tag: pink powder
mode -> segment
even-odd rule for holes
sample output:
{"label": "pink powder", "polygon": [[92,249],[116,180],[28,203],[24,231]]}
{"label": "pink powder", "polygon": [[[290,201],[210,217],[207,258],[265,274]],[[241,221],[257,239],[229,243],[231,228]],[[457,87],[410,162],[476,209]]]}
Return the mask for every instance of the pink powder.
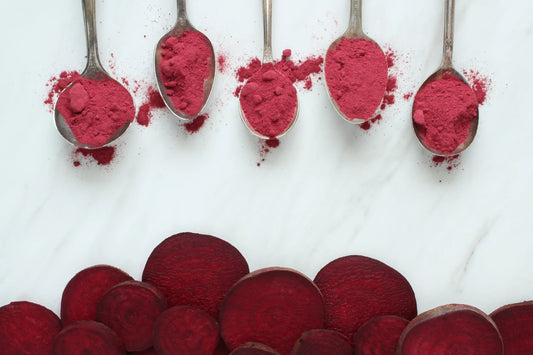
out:
{"label": "pink powder", "polygon": [[[73,153],[76,155],[81,155],[84,157],[88,157],[95,161],[99,165],[108,165],[111,163],[115,156],[116,151],[116,147],[111,146],[109,147],[105,147],[98,149],[87,149],[79,148]],[[81,165],[80,161],[76,160],[72,163],[75,167],[79,167]]]}
{"label": "pink powder", "polygon": [[411,92],[404,94],[403,97],[405,100],[409,100],[413,95],[413,93]]}
{"label": "pink powder", "polygon": [[139,109],[136,119],[137,123],[143,126],[149,126],[153,113],[152,113],[154,109],[164,108],[165,104],[158,91],[153,88],[154,87],[149,87],[146,97],[144,102]]}
{"label": "pink powder", "polygon": [[438,156],[433,156],[432,161],[432,165],[435,167],[445,166],[448,171],[450,171],[456,168],[460,165],[459,159],[460,155],[456,155],[448,157]]}
{"label": "pink powder", "polygon": [[275,68],[284,75],[291,80],[292,83],[301,82],[305,82],[304,89],[311,89],[312,85],[311,75],[320,73],[322,71],[323,57],[310,57],[303,61],[296,63],[291,60],[283,60],[275,63]]}
{"label": "pink powder", "polygon": [[242,83],[243,82],[250,78],[254,74],[261,69],[261,65],[262,65],[261,61],[257,58],[253,58],[247,65],[239,68],[238,69],[236,73],[237,80]]}
{"label": "pink powder", "polygon": [[280,141],[277,139],[269,139],[267,140],[260,140],[260,160],[257,164],[258,168],[264,162],[265,162],[267,156],[272,150],[280,146]]}
{"label": "pink powder", "polygon": [[282,60],[284,60],[290,57],[291,57],[292,53],[291,49],[285,49],[284,51],[283,49],[282,56]]}
{"label": "pink powder", "polygon": [[81,75],[76,71],[62,71],[58,77],[54,76],[50,78],[46,85],[49,89],[47,96],[44,103],[48,108],[51,113],[54,111],[54,104],[57,98],[62,91],[75,80]]}
{"label": "pink powder", "polygon": [[492,83],[491,79],[479,73],[479,71],[470,69],[472,70],[464,70],[463,72],[473,91],[475,92],[479,105],[481,105],[485,103],[487,95]]}
{"label": "pink powder", "polygon": [[219,54],[218,59],[218,71],[221,73],[225,73],[225,72],[227,68],[227,58],[225,54]]}
{"label": "pink powder", "polygon": [[203,126],[205,122],[209,117],[208,113],[203,115],[199,116],[194,119],[190,122],[184,124],[185,129],[188,133],[193,134],[197,133]]}

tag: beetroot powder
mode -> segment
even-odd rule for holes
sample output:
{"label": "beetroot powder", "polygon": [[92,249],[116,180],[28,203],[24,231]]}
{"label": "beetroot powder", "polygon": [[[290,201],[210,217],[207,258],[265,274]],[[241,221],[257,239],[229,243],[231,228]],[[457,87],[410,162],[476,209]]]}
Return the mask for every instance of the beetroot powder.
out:
{"label": "beetroot powder", "polygon": [[478,99],[472,89],[460,79],[449,74],[445,74],[441,79],[431,82],[422,88],[415,97],[413,112],[413,118],[416,125],[418,125],[422,137],[427,146],[442,154],[450,154],[467,139],[472,121],[477,115],[478,103]]}
{"label": "beetroot powder", "polygon": [[195,115],[199,113],[202,108],[204,93],[204,82],[210,76],[209,63],[214,60],[211,51],[208,40],[202,33],[194,31],[185,31],[181,36],[168,38],[162,45],[162,59],[160,64],[160,68],[163,84],[166,89],[166,93],[171,99],[174,104],[175,108],[188,115]]}
{"label": "beetroot powder", "polygon": [[254,131],[263,136],[274,138],[286,131],[291,123],[297,107],[297,97],[296,90],[288,78],[276,71],[272,63],[266,63],[261,69],[249,79],[242,89],[240,97],[240,103],[245,117],[250,126]]}
{"label": "beetroot powder", "polygon": [[77,141],[83,144],[94,145],[103,145],[125,124],[132,121],[135,116],[135,108],[131,96],[127,90],[114,80],[107,78],[101,81],[84,79],[80,77],[74,81],[72,86],[60,96],[57,105],[59,111],[71,129]]}
{"label": "beetroot powder", "polygon": [[225,73],[225,72],[227,68],[227,58],[225,54],[219,53],[217,63],[218,61],[218,71],[221,73]]}
{"label": "beetroot powder", "polygon": [[356,39],[342,38],[335,48],[328,51],[326,58],[326,70],[325,75],[330,94],[340,109],[348,119],[362,119],[367,120],[372,117],[383,100],[387,85],[388,67],[387,59],[378,45],[373,42],[362,39]]}
{"label": "beetroot powder", "polygon": [[478,71],[470,69],[472,70],[464,70],[463,73],[470,84],[472,89],[476,95],[479,105],[483,105],[485,103],[487,94],[492,82],[489,78],[484,76]]}
{"label": "beetroot powder", "polygon": [[54,110],[54,103],[58,95],[75,80],[78,79],[80,74],[76,71],[62,71],[59,76],[55,77],[55,76],[51,77],[46,85],[50,89],[44,102],[48,107],[51,114]]}
{"label": "beetroot powder", "polygon": [[209,115],[208,114],[204,114],[197,117],[190,122],[184,123],[184,127],[188,133],[193,134],[198,132],[203,126],[205,122],[209,117]]}
{"label": "beetroot powder", "polygon": [[[76,155],[81,155],[85,157],[89,157],[96,161],[98,165],[108,165],[111,163],[115,156],[116,151],[116,147],[111,146],[109,147],[105,147],[97,149],[87,149],[79,148],[73,153]],[[81,165],[80,161],[76,160],[73,163],[75,167],[79,167]]]}
{"label": "beetroot powder", "polygon": [[153,114],[152,113],[153,109],[165,108],[165,104],[158,91],[153,88],[154,87],[149,87],[147,95],[145,101],[141,106],[137,115],[136,120],[139,125],[145,126],[149,126]]}

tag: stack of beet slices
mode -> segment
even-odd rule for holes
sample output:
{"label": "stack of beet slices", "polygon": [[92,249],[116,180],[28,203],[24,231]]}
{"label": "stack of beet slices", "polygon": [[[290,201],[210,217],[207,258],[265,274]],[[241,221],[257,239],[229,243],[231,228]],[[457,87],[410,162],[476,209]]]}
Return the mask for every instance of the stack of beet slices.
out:
{"label": "stack of beet slices", "polygon": [[313,280],[292,269],[273,267],[250,272],[245,258],[230,244],[213,236],[190,233],[181,233],[168,238],[155,248],[147,260],[141,281],[136,281],[125,272],[108,265],[98,265],[83,270],[73,277],[64,289],[61,304],[61,319],[44,307],[28,302],[15,302],[0,308],[0,353],[7,355],[123,355],[127,354],[188,355],[281,355],[350,355],[505,354],[533,354],[533,301],[501,307],[489,316],[478,309],[465,305],[446,305],[418,315],[415,295],[409,283],[399,272],[379,261],[363,256],[353,255],[337,259],[323,267]]}

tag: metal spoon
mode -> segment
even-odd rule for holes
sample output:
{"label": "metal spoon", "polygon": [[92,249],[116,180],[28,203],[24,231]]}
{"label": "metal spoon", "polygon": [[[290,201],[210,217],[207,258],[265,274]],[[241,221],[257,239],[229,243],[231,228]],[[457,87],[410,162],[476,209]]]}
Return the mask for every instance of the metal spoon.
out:
{"label": "metal spoon", "polygon": [[[326,57],[325,63],[327,63],[327,57],[331,50],[334,50],[339,43],[343,38],[354,39],[361,39],[375,43],[380,49],[383,52],[379,44],[365,34],[362,25],[362,0],[351,0],[350,18],[348,27],[344,34],[338,38],[328,47]],[[329,89],[329,85],[327,85],[327,77],[324,76],[329,97],[333,106],[339,115],[345,120],[351,123],[357,124],[361,124],[367,121],[367,119],[361,118],[349,118],[342,112],[337,103],[333,98]],[[324,64],[324,72],[326,72],[326,64]],[[383,91],[385,93],[385,86]],[[380,107],[378,106],[376,110]]]}
{"label": "metal spoon", "polygon": [[[460,79],[467,85],[469,85],[465,78],[457,71],[453,67],[452,58],[453,54],[454,34],[454,20],[455,0],[445,0],[445,21],[443,49],[443,60],[439,69],[424,82],[417,93],[421,91],[425,86],[432,82],[439,80],[446,74],[454,76]],[[467,138],[464,142],[455,149],[452,153],[444,154],[428,146],[425,142],[421,134],[420,126],[415,123],[414,116],[415,111],[413,103],[412,117],[412,121],[415,133],[422,146],[433,154],[439,156],[451,156],[459,154],[469,147],[472,142],[473,141],[477,131],[479,119],[479,108],[477,111],[476,115],[472,120]]]}
{"label": "metal spoon", "polygon": [[[207,105],[213,85],[216,69],[215,53],[211,42],[205,35],[192,26],[187,16],[185,0],[177,0],[178,15],[176,24],[172,29],[161,38],[157,44],[155,52],[155,69],[157,85],[162,98],[169,110],[178,118],[185,121],[190,121],[197,117],[204,110]],[[189,115],[176,108],[170,96],[166,94],[166,89],[163,83],[160,69],[160,65],[162,58],[162,44],[166,42],[170,37],[179,37],[186,31],[192,31],[201,33],[205,38],[209,45],[210,51],[211,51],[210,60],[208,60],[209,70],[209,75],[204,82],[203,91],[202,108],[195,114]]]}
{"label": "metal spoon", "polygon": [[[82,0],[83,11],[87,44],[87,63],[86,67],[80,76],[89,80],[101,81],[106,80],[114,80],[118,85],[122,85],[115,80],[112,79],[102,66],[99,58],[96,27],[95,0]],[[92,145],[80,143],[75,137],[71,129],[59,111],[56,104],[55,111],[55,124],[60,134],[70,143],[78,147],[89,149],[98,149],[111,143],[120,137],[130,125],[129,121],[116,131],[110,139],[102,145]],[[62,95],[71,88],[72,83],[65,88],[61,94]]]}
{"label": "metal spoon", "polygon": [[[272,43],[272,0],[263,0],[263,17],[264,37],[263,58],[262,67],[266,64],[273,64]],[[279,138],[285,135],[293,126],[298,116],[299,106],[297,101],[294,113],[290,123],[285,130],[275,137],[270,137],[262,135],[253,128],[248,121],[241,106],[240,112],[243,122],[252,134],[262,139],[266,139]],[[260,70],[253,76],[262,74]],[[280,75],[284,76],[283,74],[276,70]]]}

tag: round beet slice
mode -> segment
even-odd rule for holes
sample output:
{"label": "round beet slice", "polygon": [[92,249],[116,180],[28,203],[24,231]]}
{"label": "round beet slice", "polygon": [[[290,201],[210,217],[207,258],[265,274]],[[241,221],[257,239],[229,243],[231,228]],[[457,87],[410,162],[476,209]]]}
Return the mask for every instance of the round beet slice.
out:
{"label": "round beet slice", "polygon": [[61,319],[64,326],[83,320],[96,320],[96,307],[99,300],[109,289],[118,284],[125,281],[134,280],[131,276],[119,269],[108,265],[98,265],[84,269],[76,274],[68,283],[63,292],[61,303]]}
{"label": "round beet slice", "polygon": [[263,344],[259,343],[250,342],[241,345],[234,349],[229,355],[280,355],[278,352],[267,346]]}
{"label": "round beet slice", "polygon": [[51,355],[53,341],[56,335],[61,331],[62,327],[60,320],[52,311],[40,305],[29,302],[13,302],[0,308],[0,353],[4,354],[31,355]]}
{"label": "round beet slice", "polygon": [[482,354],[487,355],[503,355],[503,345],[501,337],[495,324],[486,314],[474,307],[463,305],[446,305],[426,312],[413,319],[404,330],[399,340],[397,351],[397,355],[447,355],[451,354],[472,355]]}
{"label": "round beet slice", "polygon": [[365,323],[359,328],[354,337],[353,342],[355,350],[355,354],[362,355],[395,355],[398,341],[403,331],[410,321],[396,316],[376,316]]}
{"label": "round beet slice", "polygon": [[177,306],[167,310],[160,315],[154,324],[153,339],[154,347],[158,355],[172,355],[176,354],[187,355],[212,355],[216,348],[219,340],[219,326],[215,319],[205,312],[189,306]]}
{"label": "round beet slice", "polygon": [[214,236],[191,233],[181,233],[170,237],[165,240],[155,248],[148,259],[143,272],[142,280],[156,286],[167,298],[169,306],[188,305],[205,311],[213,317],[217,319],[220,307],[226,294],[234,283],[249,272],[248,264],[239,251],[230,244]]}
{"label": "round beet slice", "polygon": [[56,337],[53,344],[53,355],[125,355],[126,352],[122,341],[115,332],[108,327],[101,323],[93,321],[79,321],[68,326],[59,333]]}
{"label": "round beet slice", "polygon": [[258,342],[269,346],[282,354],[289,354],[294,344],[304,331],[323,328],[324,322],[324,307],[322,295],[314,283],[305,276],[291,269],[279,268],[269,268],[256,271],[246,276],[236,283],[229,293],[224,301],[220,316],[221,335],[230,350],[234,349],[241,344],[249,342]]}
{"label": "round beet slice", "polygon": [[493,312],[490,316],[497,326],[502,338],[506,355],[512,355],[533,354],[533,300],[525,302],[507,305],[500,308]]}
{"label": "round beet slice", "polygon": [[163,294],[151,285],[142,282],[134,281],[126,281],[115,286],[103,295],[97,306],[96,316],[97,320],[105,324],[115,331],[123,341],[127,351],[141,351],[152,347],[152,330],[156,319],[167,307],[167,303]]}
{"label": "round beet slice", "polygon": [[324,297],[326,310],[326,328],[340,332],[351,339],[360,326],[367,321],[377,315],[395,315],[409,320],[415,317],[417,313],[416,299],[412,288],[408,281],[396,270],[377,260],[363,256],[354,255],[340,258],[329,263],[319,271],[314,281],[321,291]]}
{"label": "round beet slice", "polygon": [[317,329],[304,332],[294,347],[291,355],[353,355],[353,349],[348,339],[341,333],[335,331],[322,329]]}

